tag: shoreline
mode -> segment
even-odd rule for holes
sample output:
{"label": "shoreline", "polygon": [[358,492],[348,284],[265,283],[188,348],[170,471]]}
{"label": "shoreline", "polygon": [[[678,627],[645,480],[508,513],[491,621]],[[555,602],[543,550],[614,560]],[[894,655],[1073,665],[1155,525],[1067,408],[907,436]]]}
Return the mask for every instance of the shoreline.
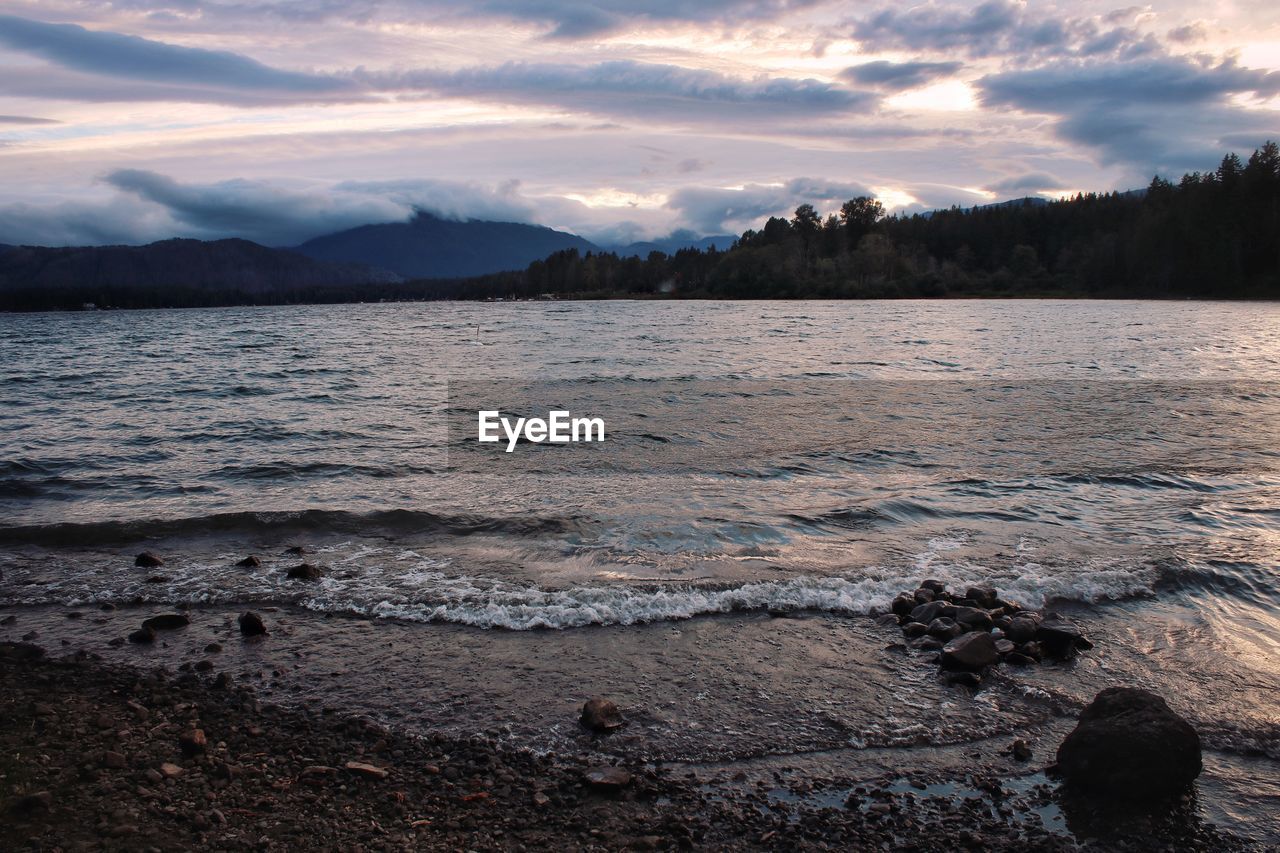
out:
{"label": "shoreline", "polygon": [[[851,846],[897,850],[1078,850],[1091,838],[1104,837],[1103,850],[1146,850],[1155,838],[1178,850],[1246,850],[1261,847],[1202,823],[1192,799],[1160,819],[1089,820],[1090,805],[1073,804],[1043,772],[1074,713],[1041,727],[1033,760],[1020,764],[1008,756],[1008,735],[922,748],[887,747],[856,752],[831,763],[820,753],[694,762],[664,761],[625,746],[628,728],[601,737],[581,729],[571,707],[558,712],[576,735],[555,749],[531,749],[513,736],[499,704],[488,708],[488,725],[442,727],[430,713],[415,713],[413,727],[379,722],[349,704],[279,703],[225,667],[217,652],[193,664],[191,650],[165,643],[128,666],[63,639],[58,659],[23,659],[27,645],[0,645],[0,754],[11,756],[0,779],[4,826],[29,849],[161,849],[321,846],[337,849],[686,849],[846,849]],[[621,787],[591,783],[587,771],[618,766],[631,776]],[[184,756],[179,738],[197,726],[206,734],[206,754]],[[49,809],[34,801],[22,815],[13,805],[44,790],[50,793]],[[50,612],[44,620],[88,628],[88,621]],[[624,714],[640,725],[647,709],[623,706]],[[51,629],[33,640],[47,646],[56,640]],[[376,769],[345,769],[352,760]]]}

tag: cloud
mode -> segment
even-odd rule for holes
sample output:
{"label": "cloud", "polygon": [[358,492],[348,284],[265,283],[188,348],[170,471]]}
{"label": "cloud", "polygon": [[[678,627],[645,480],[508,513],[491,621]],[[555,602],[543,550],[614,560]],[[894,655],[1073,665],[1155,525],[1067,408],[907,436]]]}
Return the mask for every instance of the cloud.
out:
{"label": "cloud", "polygon": [[796,178],[781,184],[750,184],[738,189],[711,187],[689,187],[680,189],[670,195],[667,206],[678,212],[682,221],[689,227],[702,233],[715,234],[755,225],[767,216],[790,216],[796,207],[803,203],[811,203],[822,212],[832,210],[848,199],[872,193],[860,185],[809,178]]}
{"label": "cloud", "polygon": [[841,76],[855,83],[892,91],[901,91],[921,86],[939,78],[952,76],[964,66],[962,62],[926,62],[922,61],[898,63],[883,61],[874,61],[848,68],[841,72]]}
{"label": "cloud", "polygon": [[59,124],[60,122],[50,119],[35,117],[12,115],[0,115],[0,125],[19,125],[28,126],[51,125]]}
{"label": "cloud", "polygon": [[512,62],[497,66],[452,70],[421,69],[398,72],[356,72],[355,78],[379,90],[429,91],[442,95],[479,98],[518,103],[534,102],[602,114],[640,117],[663,115],[690,118],[729,114],[760,119],[761,112],[795,114],[842,112],[865,109],[875,104],[876,97],[869,93],[853,91],[820,80],[759,76],[748,79],[734,78],[717,72],[674,65],[618,60],[588,65]]}
{"label": "cloud", "polygon": [[1160,47],[1154,38],[1130,27],[1114,26],[1121,20],[1132,19],[1136,10],[1126,10],[1101,22],[1092,18],[1057,17],[1033,11],[1024,4],[1007,0],[990,0],[975,7],[926,4],[905,9],[888,8],[854,22],[853,37],[880,50],[891,48],[919,51],[944,51],[978,57],[1002,57],[1010,61],[1025,62],[1047,57],[1116,55],[1130,57],[1152,52]]}
{"label": "cloud", "polygon": [[1197,21],[1192,23],[1171,29],[1167,32],[1167,38],[1174,42],[1182,44],[1191,44],[1205,41],[1209,35],[1208,27],[1202,22]]}
{"label": "cloud", "polygon": [[[167,91],[171,98],[194,101],[238,101],[234,93],[250,93],[249,101],[286,99],[305,102],[349,98],[356,94],[351,81],[331,76],[276,69],[236,53],[180,46],[109,31],[97,31],[70,24],[51,24],[8,15],[0,15],[0,46],[41,58],[59,67],[88,77],[78,81],[86,90],[83,100],[104,100],[103,93],[93,93],[93,85],[104,88],[98,78],[135,81]],[[24,73],[16,69],[6,69],[5,86],[9,93],[31,96],[76,97],[76,74],[50,84],[39,71]],[[122,100],[142,99],[129,96],[126,87],[112,86]]]}
{"label": "cloud", "polygon": [[1010,177],[988,184],[986,189],[999,195],[1024,195],[1060,189],[1066,186],[1062,180],[1051,174],[1042,171],[1026,173]]}
{"label": "cloud", "polygon": [[[197,0],[180,0],[166,4],[171,8],[181,6],[181,12],[206,18],[233,15],[273,16],[287,20],[317,22],[335,18],[365,20],[380,16],[385,19],[415,21],[445,18],[469,20],[482,19],[513,21],[542,27],[552,39],[585,39],[649,25],[662,26],[687,23],[736,25],[777,19],[789,13],[821,4],[822,0],[701,0],[695,3],[684,0],[473,0],[464,4],[451,0],[412,0],[400,3],[377,0],[314,0],[308,3],[287,2],[251,3],[205,2]],[[152,11],[155,4],[146,0],[121,0],[115,6],[128,6]]]}
{"label": "cloud", "polygon": [[1221,140],[1226,134],[1248,132],[1267,133],[1278,124],[1274,113],[1249,111],[1232,103],[1231,97],[1243,95],[1272,96],[1280,92],[1280,73],[1244,68],[1229,60],[1212,67],[1179,57],[1163,57],[1140,61],[1096,63],[1064,61],[1029,70],[1007,71],[982,78],[977,84],[982,102],[986,107],[1009,107],[1058,117],[1055,130],[1062,139],[1101,151],[1103,162],[1133,164],[1146,172],[1187,170],[1221,155]]}
{"label": "cloud", "polygon": [[163,209],[171,219],[183,226],[185,235],[210,237],[241,236],[268,245],[295,245],[313,237],[365,224],[407,220],[418,209],[446,218],[530,221],[535,217],[534,205],[520,196],[518,182],[508,182],[494,188],[463,182],[421,180],[367,182],[350,182],[299,189],[266,182],[239,179],[209,184],[187,184],[148,170],[127,169],[114,171],[103,179],[108,185]]}
{"label": "cloud", "polygon": [[75,200],[41,204],[17,203],[0,206],[0,244],[56,246],[138,244],[174,236],[174,223],[163,211],[136,200],[124,198],[108,202]]}

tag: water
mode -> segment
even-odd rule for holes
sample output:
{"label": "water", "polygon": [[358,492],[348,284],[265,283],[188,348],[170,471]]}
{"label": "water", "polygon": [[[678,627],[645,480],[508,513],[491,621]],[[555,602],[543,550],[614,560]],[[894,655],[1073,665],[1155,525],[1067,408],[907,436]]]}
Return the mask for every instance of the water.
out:
{"label": "water", "polygon": [[[1278,559],[1280,552],[1280,305],[1228,303],[915,301],[858,303],[577,303],[372,305],[0,316],[0,606],[51,633],[125,659],[164,651],[109,650],[101,641],[136,611],[190,602],[206,615],[177,646],[194,655],[244,607],[279,608],[270,660],[259,650],[229,650],[228,659],[281,695],[350,704],[400,721],[466,728],[505,718],[512,738],[547,749],[577,743],[562,723],[583,692],[609,692],[636,708],[636,724],[608,749],[670,760],[724,761],[957,745],[1020,731],[1052,735],[1102,685],[1140,682],[1165,694],[1202,729],[1225,769],[1205,791],[1251,789],[1264,807],[1276,805],[1275,759],[1280,758]],[[1099,641],[1097,653],[1069,668],[1042,667],[966,699],[933,683],[927,668],[887,646],[898,640],[860,617],[928,575],[959,584],[988,581],[1022,603],[1073,609]],[[457,440],[486,395],[522,411],[564,400],[607,416],[611,436],[603,446],[482,452]],[[327,570],[316,585],[285,580],[294,544]],[[1206,813],[1279,832],[1250,809],[1209,799]],[[55,614],[104,602],[128,606],[116,615],[66,622]],[[166,556],[163,569],[133,569],[131,557],[144,547]],[[233,565],[248,552],[264,558],[257,570]],[[377,646],[379,667],[362,665]]]}

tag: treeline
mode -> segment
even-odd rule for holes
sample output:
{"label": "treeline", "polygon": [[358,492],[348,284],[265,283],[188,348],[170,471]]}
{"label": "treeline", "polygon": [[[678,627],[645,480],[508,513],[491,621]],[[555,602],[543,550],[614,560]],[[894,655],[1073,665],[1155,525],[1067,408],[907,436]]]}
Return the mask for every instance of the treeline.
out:
{"label": "treeline", "polygon": [[1269,141],[1244,161],[1230,153],[1213,172],[1186,174],[1176,185],[1157,176],[1144,191],[1079,195],[1059,201],[1029,199],[977,208],[888,217],[875,199],[855,198],[824,220],[810,205],[801,205],[791,219],[772,218],[759,230],[746,231],[728,251],[684,250],[670,256],[654,252],[644,259],[563,250],[518,272],[434,284],[435,296],[465,299],[504,298],[661,296],[741,299],[989,296],[1280,298],[1280,151]]}

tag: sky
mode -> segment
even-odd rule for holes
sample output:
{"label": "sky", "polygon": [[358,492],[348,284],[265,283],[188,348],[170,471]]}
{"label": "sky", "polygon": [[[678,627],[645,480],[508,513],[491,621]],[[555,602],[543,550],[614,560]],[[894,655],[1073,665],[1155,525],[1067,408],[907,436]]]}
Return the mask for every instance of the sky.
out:
{"label": "sky", "polygon": [[1228,150],[1246,156],[1266,139],[1280,137],[1280,4],[1252,0],[1207,4],[1176,0],[1129,7],[1107,2],[828,2],[817,0],[151,0],[0,0],[0,243],[75,245],[236,236],[284,247],[361,223],[403,221],[420,208],[445,217],[534,222],[613,244],[683,232],[733,235],[808,202],[825,214],[857,195],[873,195],[895,213],[1145,186],[1152,176],[1213,169]]}

